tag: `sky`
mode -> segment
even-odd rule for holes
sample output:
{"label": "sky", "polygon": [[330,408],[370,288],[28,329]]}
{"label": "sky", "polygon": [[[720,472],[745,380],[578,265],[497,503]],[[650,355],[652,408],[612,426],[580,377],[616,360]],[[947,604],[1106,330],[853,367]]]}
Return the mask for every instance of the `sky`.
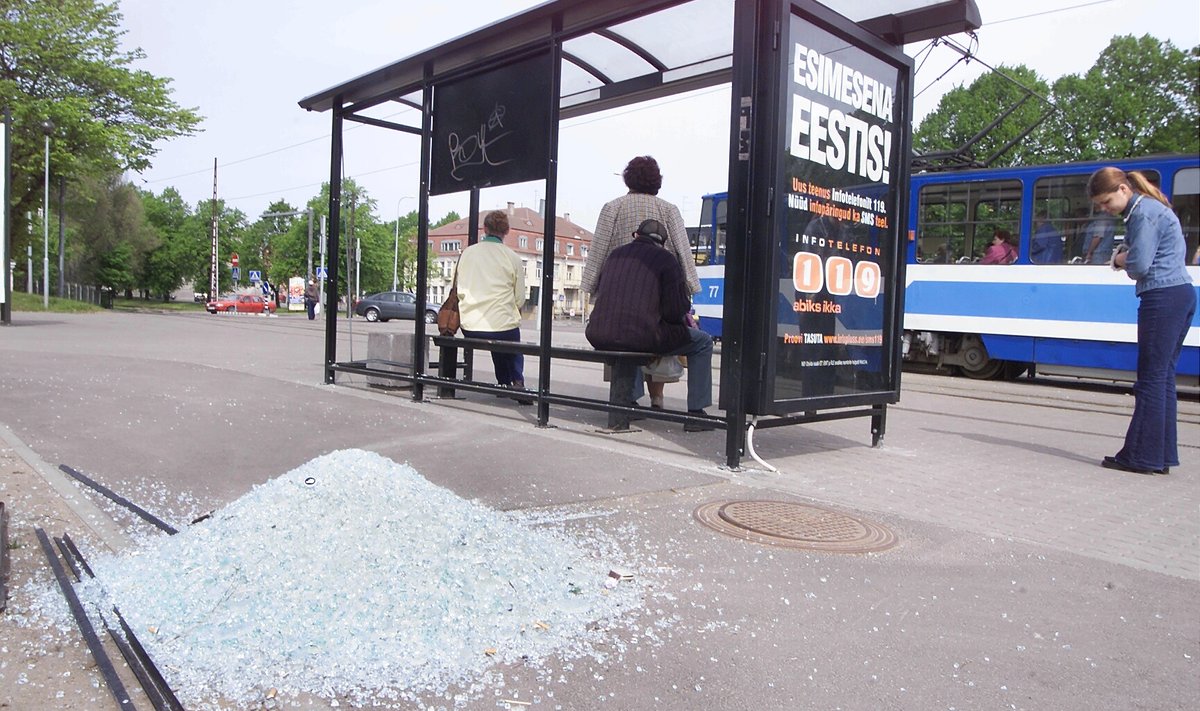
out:
{"label": "sky", "polygon": [[[141,48],[147,56],[133,66],[172,80],[173,100],[205,117],[197,134],[160,143],[151,169],[128,177],[140,187],[158,192],[173,186],[191,206],[213,195],[213,161],[217,159],[217,196],[253,220],[277,199],[301,207],[329,180],[331,113],[306,112],[297,103],[303,98],[540,4],[526,0],[462,0],[416,3],[391,0],[294,0],[288,2],[120,0],[126,50]],[[665,179],[660,196],[679,206],[688,225],[698,220],[702,195],[726,189],[729,88],[724,86],[564,121],[561,126],[557,213],[592,231],[602,204],[626,191],[619,174],[630,157],[649,154],[658,159]],[[1024,64],[1048,80],[1087,71],[1115,34],[1151,35],[1186,49],[1200,44],[1200,6],[1192,0],[977,0],[984,24],[977,34],[977,61],[962,63],[951,49],[940,45],[921,57],[914,84],[916,124],[954,86],[968,85],[992,66]],[[419,140],[406,134],[347,123],[344,175],[354,178],[376,202],[375,213],[385,223],[416,209]],[[480,194],[484,210],[510,202],[537,209],[545,195],[542,182],[492,188]],[[435,221],[451,210],[467,214],[466,193],[430,199],[430,216]],[[904,48],[914,58],[926,47],[921,42]],[[396,119],[412,125],[415,118],[397,115]],[[970,41],[964,34],[954,36],[963,45]],[[847,4],[872,0],[830,0]]]}

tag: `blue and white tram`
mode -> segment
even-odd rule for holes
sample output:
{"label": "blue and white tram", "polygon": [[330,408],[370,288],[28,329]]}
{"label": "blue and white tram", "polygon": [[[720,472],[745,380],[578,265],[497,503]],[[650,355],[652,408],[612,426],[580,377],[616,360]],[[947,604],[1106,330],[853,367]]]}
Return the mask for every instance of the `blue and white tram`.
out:
{"label": "blue and white tram", "polygon": [[[973,378],[1015,377],[1032,367],[1039,373],[1122,380],[1134,380],[1136,367],[1136,318],[1138,302],[1129,277],[1107,266],[1112,247],[1124,238],[1124,222],[1094,211],[1086,194],[1086,180],[1099,166],[1116,165],[1124,170],[1141,170],[1167,194],[1183,226],[1192,279],[1200,291],[1200,250],[1200,156],[1158,156],[1113,161],[916,174],[910,184],[903,353],[905,360],[954,368]],[[727,193],[704,195],[701,221],[692,238],[702,289],[693,302],[702,328],[717,338],[721,337],[726,233]],[[1184,385],[1200,386],[1200,317],[1198,313],[1187,335],[1177,371]],[[999,230],[1016,246],[1016,259],[1006,264],[984,264],[984,253]],[[1097,251],[1091,237],[1098,232],[1107,236],[1102,251]]]}
{"label": "blue and white tram", "polygon": [[[1133,380],[1136,368],[1136,322],[1138,301],[1129,277],[1108,267],[1112,247],[1124,238],[1124,222],[1093,210],[1085,191],[1088,178],[1099,166],[1116,165],[1124,170],[1140,170],[1170,198],[1184,228],[1188,257],[1195,260],[1200,232],[1200,159],[1196,156],[1161,156],[1113,161],[919,174],[911,177],[903,345],[905,360],[956,367],[971,378],[1014,377],[1032,365],[1038,373]],[[1177,371],[1186,385],[1200,383],[1200,314],[1188,331]],[[1018,254],[1011,263],[985,264],[982,258],[997,231],[1009,234]],[[1093,250],[1096,234],[1106,234],[1104,253]],[[1200,290],[1200,266],[1188,266],[1193,279]]]}

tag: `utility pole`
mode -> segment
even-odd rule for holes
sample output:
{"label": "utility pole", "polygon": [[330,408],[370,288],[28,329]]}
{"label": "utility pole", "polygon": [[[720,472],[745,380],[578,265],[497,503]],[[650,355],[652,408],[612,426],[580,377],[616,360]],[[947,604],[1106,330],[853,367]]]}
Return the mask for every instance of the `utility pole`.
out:
{"label": "utility pole", "polygon": [[348,225],[346,245],[346,265],[347,269],[346,273],[347,289],[347,317],[352,319],[353,313],[353,299],[358,294],[351,289],[350,268],[352,261],[352,244],[354,240],[354,229],[356,193],[352,191],[350,193],[350,211],[348,219]]}
{"label": "utility pole", "polygon": [[[321,215],[320,220],[320,263],[322,273],[327,274],[325,270],[326,264],[326,215]],[[325,309],[329,307],[325,303],[325,283],[328,277],[322,276],[319,281],[319,300]]]}
{"label": "utility pole", "polygon": [[49,310],[49,259],[48,255],[49,225],[50,214],[49,210],[50,164],[50,137],[54,130],[54,125],[51,121],[47,120],[42,123],[42,129],[45,135],[44,201],[43,210],[44,251],[43,258],[43,303],[44,309]]}
{"label": "utility pole", "polygon": [[218,218],[217,195],[217,158],[214,157],[212,210],[211,223],[211,250],[210,273],[210,284],[209,299],[217,299],[219,287],[218,272]]}
{"label": "utility pole", "polygon": [[65,177],[60,175],[59,178],[59,229],[58,252],[58,295],[60,298],[64,297],[65,283],[64,264],[65,242]]}

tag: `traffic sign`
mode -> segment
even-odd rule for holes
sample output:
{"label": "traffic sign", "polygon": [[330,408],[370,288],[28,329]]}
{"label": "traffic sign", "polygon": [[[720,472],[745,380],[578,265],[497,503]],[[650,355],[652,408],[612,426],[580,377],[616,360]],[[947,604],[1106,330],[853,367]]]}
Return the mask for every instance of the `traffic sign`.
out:
{"label": "traffic sign", "polygon": [[231,266],[235,268],[239,267],[239,258],[237,253],[232,253],[230,258]]}
{"label": "traffic sign", "polygon": [[232,266],[232,279],[236,281],[240,278],[240,268],[236,266]]}
{"label": "traffic sign", "polygon": [[260,282],[261,280],[261,270],[251,270],[248,272],[249,276],[249,281],[253,283]]}
{"label": "traffic sign", "polygon": [[316,274],[318,278],[325,279],[327,278],[327,268],[323,266],[319,266],[317,269]]}

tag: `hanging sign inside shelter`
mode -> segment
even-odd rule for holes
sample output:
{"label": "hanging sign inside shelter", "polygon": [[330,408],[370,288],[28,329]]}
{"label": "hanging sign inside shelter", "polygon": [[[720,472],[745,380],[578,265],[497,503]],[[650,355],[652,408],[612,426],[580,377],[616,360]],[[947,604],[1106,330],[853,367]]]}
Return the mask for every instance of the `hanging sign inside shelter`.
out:
{"label": "hanging sign inside shelter", "polygon": [[550,92],[553,65],[551,55],[546,52],[469,77],[436,84],[434,88],[433,135],[430,194],[436,195],[547,178],[552,99]]}
{"label": "hanging sign inside shelter", "polygon": [[908,67],[792,13],[786,61],[786,128],[782,148],[784,229],[777,239],[778,258],[773,399],[776,404],[816,397],[856,395],[886,391],[890,386],[891,310],[895,308],[895,284],[889,283],[899,252],[900,183],[907,176],[900,150],[906,145]]}

